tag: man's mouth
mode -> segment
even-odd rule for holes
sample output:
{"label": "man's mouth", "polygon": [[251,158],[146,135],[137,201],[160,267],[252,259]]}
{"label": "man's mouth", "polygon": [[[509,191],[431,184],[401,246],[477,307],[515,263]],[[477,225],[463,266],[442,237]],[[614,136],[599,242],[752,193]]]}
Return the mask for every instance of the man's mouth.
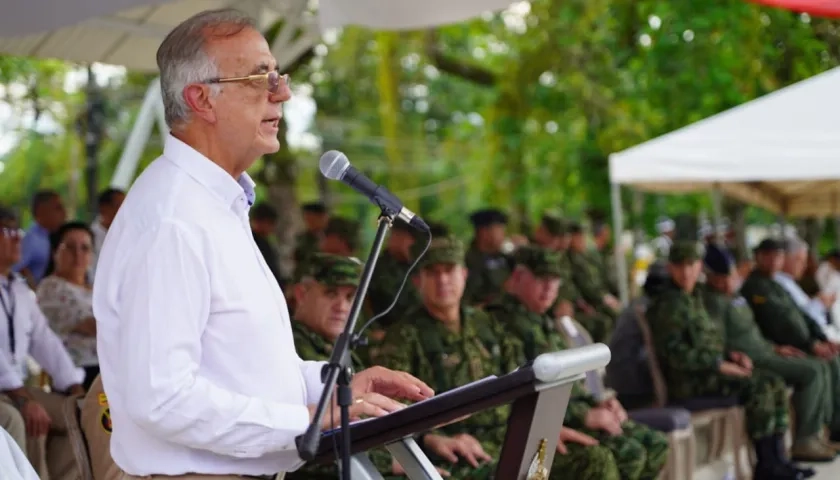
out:
{"label": "man's mouth", "polygon": [[267,118],[262,121],[263,124],[269,125],[274,128],[278,128],[279,124],[279,120],[280,118],[281,117],[277,116],[275,117]]}

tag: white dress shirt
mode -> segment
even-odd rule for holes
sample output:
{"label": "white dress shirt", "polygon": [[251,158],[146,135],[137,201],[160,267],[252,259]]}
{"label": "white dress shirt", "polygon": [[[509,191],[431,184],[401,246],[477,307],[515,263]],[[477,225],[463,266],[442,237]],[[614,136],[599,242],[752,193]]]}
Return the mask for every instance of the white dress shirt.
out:
{"label": "white dress shirt", "polygon": [[94,290],[94,310],[98,331],[97,341],[103,385],[108,397],[113,427],[110,452],[118,466],[132,475],[227,474],[261,475],[293,470],[301,465],[293,440],[309,426],[308,404],[316,403],[323,389],[320,372],[323,362],[303,362],[295,351],[288,309],[282,292],[254,242],[247,217],[255,186],[246,173],[236,180],[193,148],[169,135],[162,154],[136,180],[111,226],[100,256]]}
{"label": "white dress shirt", "polygon": [[11,436],[4,429],[0,428],[0,478],[7,480],[38,480],[39,478],[24,453]]}
{"label": "white dress shirt", "polygon": [[[0,294],[3,308],[0,308],[0,390],[11,390],[23,387],[25,380],[29,373],[27,359],[30,355],[51,375],[55,389],[63,391],[73,385],[82,383],[85,375],[84,370],[75,366],[61,340],[50,328],[47,320],[39,308],[35,294],[29,287],[24,279],[16,274],[12,274],[11,279],[0,275]],[[12,343],[9,333],[14,329],[14,353],[12,353]],[[9,321],[8,313],[13,315],[13,322]]]}
{"label": "white dress shirt", "polygon": [[108,230],[102,223],[100,217],[97,217],[95,221],[91,225],[91,230],[93,233],[93,256],[90,268],[88,270],[91,280],[94,280],[97,262]]}
{"label": "white dress shirt", "polygon": [[821,327],[827,326],[827,312],[822,302],[817,298],[811,298],[805,293],[793,277],[784,272],[777,272],[774,276],[775,281],[785,288],[799,308],[803,311],[816,323]]}

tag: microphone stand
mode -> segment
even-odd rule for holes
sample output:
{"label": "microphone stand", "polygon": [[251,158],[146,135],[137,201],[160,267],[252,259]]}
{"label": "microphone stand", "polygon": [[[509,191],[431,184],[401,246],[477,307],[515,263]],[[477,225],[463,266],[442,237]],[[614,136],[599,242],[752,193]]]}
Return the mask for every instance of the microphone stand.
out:
{"label": "microphone stand", "polygon": [[309,461],[315,458],[321,438],[321,424],[325,413],[330,404],[334,388],[337,384],[337,400],[340,410],[340,430],[339,434],[341,441],[341,480],[351,480],[350,464],[351,454],[350,423],[349,408],[353,401],[350,386],[353,374],[350,351],[358,342],[358,336],[354,331],[384,240],[386,234],[392,223],[396,213],[391,213],[383,209],[378,221],[378,227],[368,260],[364,265],[359,285],[344,330],[337,339],[330,359],[321,372],[324,389],[319,401],[311,423],[304,434],[297,439],[298,452],[303,460]]}

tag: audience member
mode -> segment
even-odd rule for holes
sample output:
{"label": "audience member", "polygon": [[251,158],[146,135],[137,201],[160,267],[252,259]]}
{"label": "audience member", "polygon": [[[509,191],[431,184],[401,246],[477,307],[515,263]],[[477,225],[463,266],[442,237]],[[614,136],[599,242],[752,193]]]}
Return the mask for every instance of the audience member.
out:
{"label": "audience member", "polygon": [[58,193],[51,190],[43,190],[36,193],[33,197],[31,205],[31,211],[34,221],[27,231],[22,243],[22,257],[13,270],[22,274],[31,286],[35,286],[43,277],[50,259],[50,244],[49,235],[57,230],[66,221],[66,213],[64,205]]}

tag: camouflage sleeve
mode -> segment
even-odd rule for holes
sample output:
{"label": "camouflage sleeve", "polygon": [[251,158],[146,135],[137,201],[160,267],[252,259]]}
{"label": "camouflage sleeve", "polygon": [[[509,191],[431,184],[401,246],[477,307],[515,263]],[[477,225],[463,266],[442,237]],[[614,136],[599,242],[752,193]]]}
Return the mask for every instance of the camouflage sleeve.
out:
{"label": "camouflage sleeve", "polygon": [[765,288],[758,282],[752,282],[744,285],[743,294],[753,311],[755,319],[765,337],[774,343],[781,345],[790,345],[807,352],[812,350],[815,338],[807,326],[807,321],[804,326],[800,317],[802,314],[793,302],[783,297],[786,292],[775,292],[769,288]]}
{"label": "camouflage sleeve", "polygon": [[430,385],[433,378],[429,368],[425,368],[425,364],[422,360],[422,347],[416,329],[410,323],[398,323],[389,328],[383,340],[376,350],[376,354],[370,353],[371,359],[376,365],[380,365],[390,369],[410,373]]}
{"label": "camouflage sleeve", "polygon": [[573,282],[583,299],[595,306],[600,306],[603,302],[603,294],[602,287],[599,276],[593,275],[586,260],[583,255],[572,255],[570,257],[572,268],[572,278]]}
{"label": "camouflage sleeve", "polygon": [[653,338],[654,347],[661,363],[669,366],[673,369],[679,369],[688,373],[705,373],[716,372],[723,357],[723,352],[719,350],[718,346],[705,341],[693,332],[696,327],[691,311],[691,305],[684,299],[676,295],[665,295],[654,300],[648,309],[647,316]]}
{"label": "camouflage sleeve", "polygon": [[579,429],[584,428],[586,416],[592,407],[588,402],[579,399],[571,398],[567,408],[563,423],[564,426],[575,429]]}
{"label": "camouflage sleeve", "polygon": [[320,361],[329,360],[326,358],[322,358],[322,356],[315,348],[310,340],[303,333],[296,329],[293,329],[293,337],[296,351],[299,357],[304,360],[315,361]]}

